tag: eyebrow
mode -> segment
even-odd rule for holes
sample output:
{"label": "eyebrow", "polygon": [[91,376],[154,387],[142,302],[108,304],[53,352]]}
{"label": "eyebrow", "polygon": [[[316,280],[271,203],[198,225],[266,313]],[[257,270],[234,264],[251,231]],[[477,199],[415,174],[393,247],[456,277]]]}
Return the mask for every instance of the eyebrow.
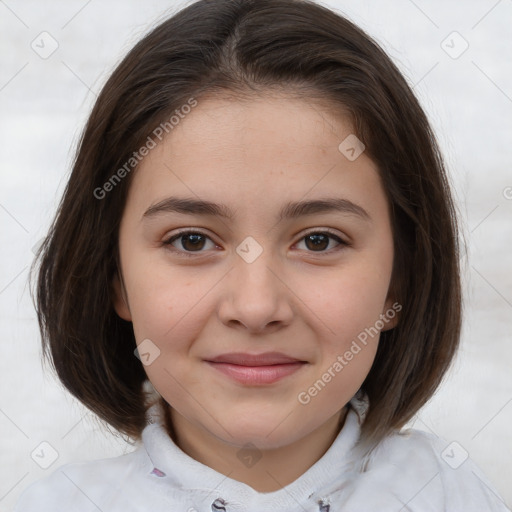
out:
{"label": "eyebrow", "polygon": [[[303,216],[325,213],[336,212],[355,216],[367,222],[371,222],[371,217],[365,209],[355,203],[343,198],[321,198],[321,199],[293,202],[289,202],[283,206],[278,215],[278,221],[297,218]],[[233,220],[235,215],[233,211],[225,205],[203,200],[185,197],[168,197],[147,209],[143,215],[143,219],[157,216],[166,213],[176,213],[192,215],[213,216],[217,216]]]}

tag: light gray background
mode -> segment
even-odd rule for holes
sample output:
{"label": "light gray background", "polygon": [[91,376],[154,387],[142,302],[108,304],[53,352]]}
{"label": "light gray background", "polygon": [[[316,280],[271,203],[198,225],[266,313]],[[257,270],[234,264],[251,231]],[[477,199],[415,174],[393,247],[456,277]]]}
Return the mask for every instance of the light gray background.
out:
{"label": "light gray background", "polygon": [[[74,0],[70,1],[0,0],[0,230],[0,337],[3,355],[0,359],[0,511],[9,511],[24,487],[66,463],[114,456],[134,449],[129,444],[104,432],[82,405],[68,395],[41,366],[39,333],[27,283],[33,248],[45,234],[66,182],[75,144],[97,94],[112,68],[137,40],[169,12],[173,12],[184,3],[167,1]],[[468,265],[464,266],[466,302],[462,349],[441,390],[413,421],[414,427],[433,432],[455,445],[454,457],[461,457],[466,449],[511,507],[512,435],[512,382],[511,375],[512,277],[510,257],[512,246],[512,66],[512,0],[474,0],[463,2],[436,0],[358,1],[332,0],[323,3],[339,9],[375,37],[402,69],[432,121],[447,160],[468,243]],[[45,440],[58,452],[58,459],[46,470],[38,466],[30,454]],[[56,52],[44,60],[32,49],[31,43],[50,48],[49,36],[38,36],[45,30],[59,43]],[[470,47],[459,57],[466,40]]]}

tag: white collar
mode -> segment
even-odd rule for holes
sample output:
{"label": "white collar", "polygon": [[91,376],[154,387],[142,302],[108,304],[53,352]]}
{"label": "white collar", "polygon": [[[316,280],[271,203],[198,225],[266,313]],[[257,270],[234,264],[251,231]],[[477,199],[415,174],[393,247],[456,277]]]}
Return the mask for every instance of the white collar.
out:
{"label": "white collar", "polygon": [[195,460],[180,449],[169,436],[165,427],[164,412],[160,403],[156,403],[147,410],[148,423],[142,434],[143,444],[155,468],[153,474],[171,487],[177,489],[181,489],[196,496],[200,496],[211,504],[211,510],[245,510],[293,510],[300,504],[317,502],[319,511],[329,511],[329,494],[342,485],[342,474],[352,473],[353,464],[357,457],[352,453],[360,435],[360,428],[364,421],[369,407],[368,396],[361,390],[351,399],[343,427],[325,454],[301,476],[286,487],[270,493],[260,493],[246,484],[230,478]]}

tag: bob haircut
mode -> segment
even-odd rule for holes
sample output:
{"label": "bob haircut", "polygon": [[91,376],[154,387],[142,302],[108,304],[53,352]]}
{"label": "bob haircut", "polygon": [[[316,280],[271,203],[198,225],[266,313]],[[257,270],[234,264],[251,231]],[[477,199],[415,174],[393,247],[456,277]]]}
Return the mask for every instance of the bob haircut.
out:
{"label": "bob haircut", "polygon": [[148,405],[144,382],[148,380],[141,361],[133,354],[136,346],[132,323],[121,319],[114,310],[113,278],[119,273],[118,232],[133,172],[125,164],[182,105],[214,95],[242,100],[278,90],[308,101],[320,101],[348,115],[356,135],[365,145],[367,154],[377,165],[390,209],[395,255],[390,287],[393,298],[403,306],[396,327],[381,333],[376,358],[362,386],[369,398],[370,409],[362,428],[361,440],[377,442],[405,425],[433,395],[454,358],[460,339],[462,310],[457,216],[441,153],[425,114],[401,73],[379,45],[362,30],[337,13],[310,0],[198,0],[162,22],[134,46],[110,76],[99,95],[79,141],[70,177],[52,224],[34,262],[40,263],[35,300],[43,347],[43,360],[49,360],[63,385],[93,413],[123,434],[140,441]]}

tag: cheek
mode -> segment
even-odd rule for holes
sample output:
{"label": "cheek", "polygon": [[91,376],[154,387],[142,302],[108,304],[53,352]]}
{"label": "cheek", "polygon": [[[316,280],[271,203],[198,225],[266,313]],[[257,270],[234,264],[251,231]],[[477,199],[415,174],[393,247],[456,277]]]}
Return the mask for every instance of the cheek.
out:
{"label": "cheek", "polygon": [[[181,384],[187,382],[187,389],[192,390],[198,384],[196,376],[191,370],[190,351],[194,340],[200,336],[207,314],[205,297],[214,284],[210,279],[196,281],[175,271],[170,271],[168,267],[160,270],[153,266],[151,277],[146,273],[145,277],[135,279],[132,283],[132,299],[130,304],[134,333],[146,374],[156,389],[175,405],[186,403],[189,396]],[[144,351],[150,354],[148,364],[144,364]]]}
{"label": "cheek", "polygon": [[311,418],[328,417],[336,413],[359,389],[369,372],[375,358],[379,342],[380,330],[375,326],[382,312],[387,292],[387,279],[379,277],[378,272],[362,264],[358,266],[352,266],[351,271],[339,272],[336,278],[322,280],[322,293],[310,294],[310,301],[305,301],[313,314],[309,315],[309,329],[317,334],[318,358],[314,373],[304,382],[297,397],[300,407],[304,407],[304,414]]}
{"label": "cheek", "polygon": [[[173,360],[177,360],[188,351],[193,339],[198,338],[207,320],[212,314],[211,303],[212,291],[218,283],[218,276],[211,272],[202,272],[197,269],[176,266],[173,268],[166,260],[145,261],[143,265],[133,265],[130,269],[132,278],[128,285],[130,293],[130,308],[135,336],[138,343],[145,339],[149,339],[157,345],[161,352],[173,353]],[[137,273],[137,268],[145,270]]]}
{"label": "cheek", "polygon": [[323,329],[330,338],[346,340],[355,336],[362,330],[375,324],[383,310],[389,286],[389,274],[380,271],[378,267],[371,262],[362,261],[332,270],[321,269],[316,275],[301,276],[294,289],[306,305],[311,313],[308,318],[317,325],[323,325]]}

